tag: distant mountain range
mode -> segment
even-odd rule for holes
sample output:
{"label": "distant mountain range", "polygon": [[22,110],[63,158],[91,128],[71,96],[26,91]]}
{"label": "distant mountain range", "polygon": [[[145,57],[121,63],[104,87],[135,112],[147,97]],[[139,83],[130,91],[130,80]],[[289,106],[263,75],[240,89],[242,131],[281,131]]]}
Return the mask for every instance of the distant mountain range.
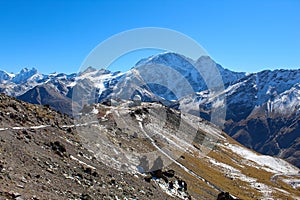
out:
{"label": "distant mountain range", "polygon": [[[143,101],[157,101],[174,108],[179,104],[183,105],[196,104],[199,108],[199,115],[208,120],[212,111],[212,105],[216,103],[221,96],[226,97],[226,111],[225,132],[241,143],[261,153],[278,156],[300,167],[300,70],[266,70],[261,72],[248,74],[240,72],[234,72],[224,68],[208,57],[201,57],[195,61],[175,53],[164,53],[140,60],[133,69],[127,72],[112,72],[103,69],[99,70],[90,67],[80,73],[68,74],[61,73],[41,74],[35,69],[24,69],[19,73],[13,75],[0,70],[0,92],[31,103],[40,104],[47,104],[58,111],[72,115],[72,107],[79,110],[86,104],[98,102],[105,102],[111,99],[131,99],[138,94]],[[210,66],[215,66],[219,71],[225,90],[219,93],[211,93],[205,81],[195,68],[200,67],[204,70],[203,73],[210,74]],[[155,66],[166,66],[172,70],[162,73],[158,70],[155,71]],[[190,91],[183,87],[185,81],[191,86]],[[212,85],[219,77],[209,77]],[[148,79],[143,81],[140,77]],[[147,76],[141,76],[144,72]],[[177,73],[178,78],[173,77]],[[142,66],[149,66],[148,69]]]}

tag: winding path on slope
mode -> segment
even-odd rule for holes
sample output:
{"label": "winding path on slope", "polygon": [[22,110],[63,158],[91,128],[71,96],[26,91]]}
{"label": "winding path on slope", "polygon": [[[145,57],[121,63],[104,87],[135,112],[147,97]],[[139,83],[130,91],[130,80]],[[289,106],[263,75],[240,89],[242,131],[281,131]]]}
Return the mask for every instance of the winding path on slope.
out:
{"label": "winding path on slope", "polygon": [[[13,130],[20,130],[37,129],[42,129],[53,126],[54,125],[40,125],[36,126],[32,126],[26,127],[22,126],[10,127],[6,127],[0,128],[0,131]],[[59,127],[64,128],[69,128],[74,127],[87,126],[92,124],[96,124],[100,122],[96,121],[92,121],[90,122],[81,124],[71,125],[64,125]]]}
{"label": "winding path on slope", "polygon": [[[185,171],[196,178],[204,182],[209,186],[215,190],[219,192],[222,192],[222,190],[218,187],[204,178],[200,176],[183,165],[174,159],[161,149],[155,142],[147,133],[144,129],[141,121],[139,121],[139,126],[141,130],[145,135],[151,142],[151,143],[154,147],[168,158],[174,163],[184,170]],[[0,128],[0,131],[13,130],[19,130],[38,129],[42,129],[53,126],[51,125],[38,125],[40,126],[36,126],[22,127],[23,126],[15,127],[10,127]],[[99,123],[98,121],[90,121],[92,122],[81,124],[71,125],[67,125],[62,126],[60,127],[64,128],[83,126],[87,126],[87,125]]]}
{"label": "winding path on slope", "polygon": [[139,126],[144,135],[150,140],[152,145],[159,151],[174,163],[177,165],[182,169],[191,175],[200,180],[204,182],[209,186],[219,192],[222,192],[222,190],[218,187],[204,178],[200,176],[180,163],[174,159],[160,148],[155,142],[153,138],[150,137],[144,129],[141,121],[139,121]]}

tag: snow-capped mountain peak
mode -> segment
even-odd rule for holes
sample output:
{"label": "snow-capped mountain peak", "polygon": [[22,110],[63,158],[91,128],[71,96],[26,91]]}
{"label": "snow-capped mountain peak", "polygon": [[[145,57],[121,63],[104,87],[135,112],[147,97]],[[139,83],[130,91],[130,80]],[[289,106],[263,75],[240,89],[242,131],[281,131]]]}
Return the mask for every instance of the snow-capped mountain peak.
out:
{"label": "snow-capped mountain peak", "polygon": [[0,82],[7,80],[9,80],[11,78],[9,74],[5,71],[0,70]]}
{"label": "snow-capped mountain peak", "polygon": [[[144,68],[148,67],[151,68],[156,67],[160,69],[159,71],[165,71],[161,73],[144,74],[144,76],[151,76],[152,80],[155,80],[154,76],[162,75],[164,80],[166,78],[168,83],[173,83],[169,88],[175,88],[174,85],[180,86],[180,84],[182,88],[183,81],[186,81],[191,89],[192,87],[193,92],[197,92],[205,90],[209,87],[214,87],[216,82],[219,86],[225,84],[225,86],[238,80],[244,77],[246,73],[240,73],[234,72],[224,68],[220,65],[216,63],[208,56],[202,56],[196,61],[179,54],[170,52],[166,52],[140,60],[135,66],[134,68],[139,71],[142,67],[144,72]],[[174,95],[170,95],[170,93],[162,94],[165,89],[157,86],[153,86],[149,85],[151,90],[155,93],[167,100],[174,100]],[[180,77],[171,77],[170,73],[172,70],[180,74]],[[162,77],[157,77],[158,83],[159,83]],[[184,96],[176,96],[180,98]]]}
{"label": "snow-capped mountain peak", "polygon": [[37,69],[33,68],[31,69],[26,68],[22,69],[19,73],[15,75],[16,76],[12,78],[12,82],[17,83],[15,84],[20,84],[25,82],[29,80],[28,79],[32,78],[35,74],[36,75],[35,78],[40,79],[40,76],[37,75],[38,73]]}
{"label": "snow-capped mountain peak", "polygon": [[188,58],[183,55],[177,53],[171,52],[166,52],[155,55],[153,55],[147,58],[144,58],[137,62],[135,66],[136,67],[147,64],[165,64],[174,68],[176,67],[174,66],[182,68],[185,63],[189,62],[190,64],[194,64],[194,62],[192,59]]}

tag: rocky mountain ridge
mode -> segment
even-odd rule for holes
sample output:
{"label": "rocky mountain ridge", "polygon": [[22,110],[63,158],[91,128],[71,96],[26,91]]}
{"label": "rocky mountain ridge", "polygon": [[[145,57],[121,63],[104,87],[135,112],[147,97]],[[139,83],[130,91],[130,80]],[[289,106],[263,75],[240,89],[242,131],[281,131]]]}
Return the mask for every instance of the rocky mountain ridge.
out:
{"label": "rocky mountain ridge", "polygon": [[[300,184],[299,169],[280,159],[258,154],[244,147],[233,140],[211,123],[197,117],[171,109],[158,103],[143,103],[134,105],[129,101],[122,101],[114,106],[102,104],[87,105],[81,112],[81,118],[74,120],[45,106],[29,104],[1,94],[0,99],[1,112],[0,117],[0,154],[0,197],[7,199],[127,199],[247,199],[297,199],[300,195],[299,190]],[[151,159],[150,154],[160,156],[164,164],[156,166],[157,158]],[[149,168],[142,161],[148,154]],[[118,164],[121,160],[123,165]],[[126,153],[124,158],[122,152]]]}
{"label": "rocky mountain ridge", "polygon": [[[249,74],[233,72],[223,68],[208,57],[202,57],[195,61],[175,53],[164,53],[140,60],[133,69],[124,73],[105,70],[97,70],[91,67],[79,73],[67,75],[62,73],[55,73],[47,75],[39,74],[36,69],[29,70],[25,69],[16,75],[0,71],[0,91],[25,101],[40,104],[48,104],[53,108],[67,114],[72,115],[74,110],[80,110],[86,104],[109,101],[113,99],[131,99],[138,94],[144,102],[161,102],[169,107],[179,108],[178,105],[195,108],[192,113],[209,120],[212,108],[219,103],[221,98],[225,101],[221,104],[226,107],[226,119],[224,129],[228,134],[243,144],[261,153],[279,156],[300,167],[299,154],[299,131],[297,127],[299,122],[300,96],[299,88],[300,78],[300,70],[266,70],[261,72]],[[196,69],[202,69],[204,74],[208,74],[213,67],[217,68],[224,84],[224,90],[216,94],[207,89],[207,84]],[[211,83],[218,82],[218,76],[208,77]],[[166,70],[156,70],[162,68]]]}
{"label": "rocky mountain ridge", "polygon": [[18,200],[23,199],[77,199],[87,200],[96,199],[114,199],[118,198],[137,199],[177,199],[165,193],[158,185],[153,182],[146,182],[141,175],[120,172],[108,167],[96,159],[94,154],[84,148],[74,125],[73,119],[66,115],[57,112],[46,106],[32,105],[1,94],[0,99],[1,112],[0,119],[0,199],[14,199]]}
{"label": "rocky mountain ridge", "polygon": [[[277,70],[273,71],[265,71],[249,75],[238,81],[224,90],[223,94],[226,98],[226,113],[225,132],[244,145],[261,153],[279,156],[286,159],[296,165],[300,166],[299,153],[300,147],[299,143],[300,131],[296,128],[299,121],[300,98],[299,94],[300,70]],[[210,94],[209,91],[202,91],[187,98],[183,98],[180,100],[182,104],[198,103],[202,117],[209,118],[211,106],[218,102],[218,95]]]}

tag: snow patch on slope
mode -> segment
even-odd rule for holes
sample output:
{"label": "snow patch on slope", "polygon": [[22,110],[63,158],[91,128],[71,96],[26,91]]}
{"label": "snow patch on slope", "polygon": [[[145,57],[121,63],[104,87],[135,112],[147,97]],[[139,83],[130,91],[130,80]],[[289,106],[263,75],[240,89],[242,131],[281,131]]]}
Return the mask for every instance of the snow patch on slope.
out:
{"label": "snow patch on slope", "polygon": [[263,155],[259,155],[245,148],[241,147],[237,145],[230,144],[226,144],[225,147],[238,154],[243,158],[254,162],[261,166],[264,170],[274,173],[279,173],[289,175],[293,175],[298,173],[299,169],[298,168],[279,158],[275,158],[270,156]]}

